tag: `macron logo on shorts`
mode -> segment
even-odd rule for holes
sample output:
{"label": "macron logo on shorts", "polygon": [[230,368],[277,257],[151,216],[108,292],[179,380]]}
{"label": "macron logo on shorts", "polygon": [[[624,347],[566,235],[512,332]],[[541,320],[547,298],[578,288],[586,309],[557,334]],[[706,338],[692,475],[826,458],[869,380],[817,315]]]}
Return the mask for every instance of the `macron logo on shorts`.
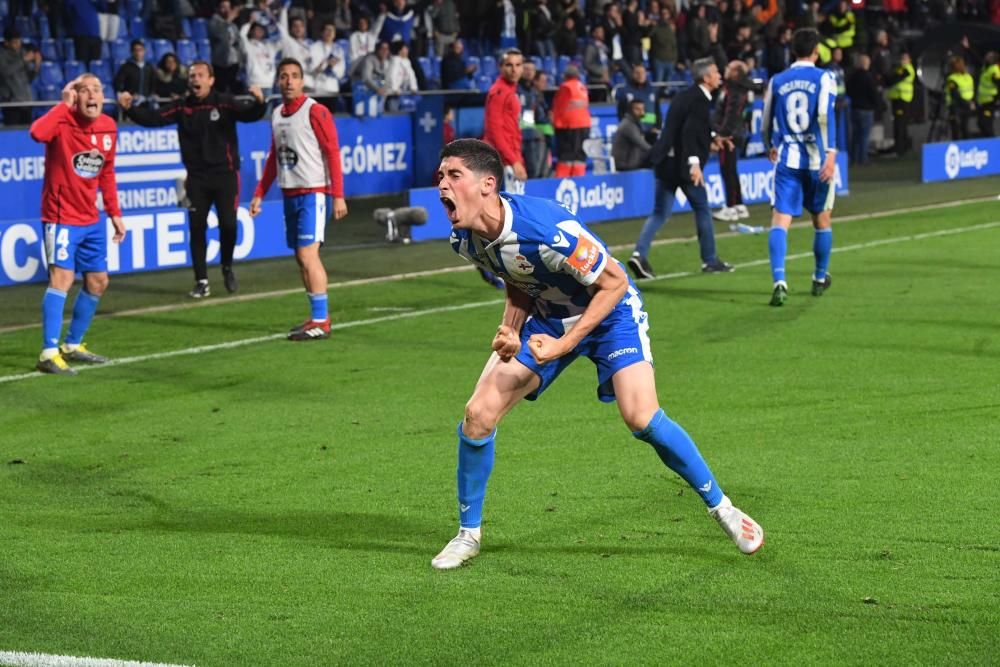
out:
{"label": "macron logo on shorts", "polygon": [[639,352],[638,348],[634,347],[628,347],[619,349],[607,355],[607,359],[610,361],[624,355],[633,354],[638,354]]}

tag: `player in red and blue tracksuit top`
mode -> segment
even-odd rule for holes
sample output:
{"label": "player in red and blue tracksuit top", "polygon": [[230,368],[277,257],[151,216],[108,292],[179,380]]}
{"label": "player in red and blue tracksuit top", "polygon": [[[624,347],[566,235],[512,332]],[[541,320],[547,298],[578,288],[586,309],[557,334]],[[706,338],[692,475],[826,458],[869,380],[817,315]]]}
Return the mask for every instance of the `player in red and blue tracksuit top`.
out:
{"label": "player in red and blue tracksuit top", "polygon": [[[96,200],[99,187],[113,230],[113,240],[121,243],[126,233],[118,201],[114,170],[117,130],[115,121],[102,113],[104,98],[101,81],[92,74],[84,74],[66,85],[62,92],[63,101],[32,124],[29,135],[36,141],[46,144],[41,220],[43,225],[44,258],[49,270],[49,284],[42,302],[43,345],[36,367],[41,372],[70,375],[76,373],[65,360],[104,364],[107,358],[89,352],[82,341],[108,283],[107,264],[108,227],[100,223]],[[77,272],[83,273],[83,285],[74,303],[71,323],[63,345],[59,346],[65,302]]]}
{"label": "player in red and blue tracksuit top", "polygon": [[332,117],[327,109],[303,94],[304,84],[301,64],[295,59],[287,58],[278,63],[278,83],[284,103],[272,113],[272,144],[250,206],[250,213],[254,216],[260,213],[262,199],[276,178],[283,194],[287,244],[295,253],[310,304],[311,314],[307,320],[289,331],[288,340],[299,341],[324,339],[329,337],[330,321],[328,310],[328,279],[319,252],[325,238],[325,227],[330,211],[338,221],[347,214],[338,137]]}

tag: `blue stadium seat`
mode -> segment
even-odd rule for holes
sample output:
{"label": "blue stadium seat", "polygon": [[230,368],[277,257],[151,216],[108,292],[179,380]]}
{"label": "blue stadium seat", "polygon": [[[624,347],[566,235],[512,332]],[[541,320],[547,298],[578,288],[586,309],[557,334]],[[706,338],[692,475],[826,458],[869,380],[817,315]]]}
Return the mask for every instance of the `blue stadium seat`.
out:
{"label": "blue stadium seat", "polygon": [[211,62],[211,45],[208,39],[196,40],[196,45],[198,53],[198,59],[203,60],[207,62]]}
{"label": "blue stadium seat", "polygon": [[5,17],[9,15],[9,7],[8,0],[0,0],[0,15]]}
{"label": "blue stadium seat", "polygon": [[429,79],[432,78],[431,60],[427,57],[422,56],[417,59],[425,78]]}
{"label": "blue stadium seat", "polygon": [[477,56],[466,56],[466,64],[475,66],[474,76],[478,77],[483,74],[482,69],[481,59]]}
{"label": "blue stadium seat", "polygon": [[564,55],[560,55],[557,62],[558,74],[561,76],[567,66],[571,64],[571,60],[569,56]]}
{"label": "blue stadium seat", "polygon": [[61,43],[62,46],[61,51],[62,58],[66,60],[75,60],[75,44],[72,38],[64,38]]}
{"label": "blue stadium seat", "polygon": [[[47,39],[51,39],[52,36],[48,19],[44,14],[38,13],[36,19],[38,26],[39,37],[43,40]],[[6,12],[0,11],[0,16],[5,15]]]}
{"label": "blue stadium seat", "polygon": [[485,75],[478,75],[476,78],[477,88],[482,92],[488,92],[494,81],[495,80]]}
{"label": "blue stadium seat", "polygon": [[132,38],[142,38],[146,36],[144,23],[141,17],[135,16],[130,20],[129,31]]}
{"label": "blue stadium seat", "polygon": [[105,42],[102,42],[101,49],[101,59],[109,61],[112,59],[111,42]]}
{"label": "blue stadium seat", "polygon": [[105,104],[103,108],[103,112],[114,117],[117,112],[117,97],[113,87],[108,83],[104,83],[103,90],[105,98]]}
{"label": "blue stadium seat", "polygon": [[110,43],[110,59],[114,61],[123,60],[127,60],[130,56],[130,48],[129,41],[122,39],[118,39]]}
{"label": "blue stadium seat", "polygon": [[535,64],[536,70],[540,71],[543,70],[543,63],[542,59],[538,56],[530,56],[530,60]]}
{"label": "blue stadium seat", "polygon": [[61,67],[57,62],[49,61],[43,61],[40,66],[38,78],[42,86],[55,86],[61,90],[64,85],[63,79],[64,75]]}
{"label": "blue stadium seat", "polygon": [[98,77],[99,80],[105,83],[110,83],[113,78],[113,73],[111,70],[111,64],[109,61],[99,60],[95,60],[89,62],[88,71]]}
{"label": "blue stadium seat", "polygon": [[74,60],[68,60],[63,62],[63,72],[65,81],[71,81],[83,74],[85,70],[82,62]]}
{"label": "blue stadium seat", "polygon": [[125,4],[126,11],[129,18],[140,17],[142,13],[143,4],[143,0],[128,0]]}
{"label": "blue stadium seat", "polygon": [[41,54],[44,61],[53,61],[53,62],[61,60],[61,55],[55,40],[51,39],[43,39],[40,41],[39,48]]}
{"label": "blue stadium seat", "polygon": [[612,87],[616,86],[625,85],[626,81],[626,77],[620,70],[616,70],[612,76],[611,82]]}
{"label": "blue stadium seat", "polygon": [[191,32],[189,33],[189,37],[196,42],[208,38],[207,20],[203,18],[195,18],[191,20]]}
{"label": "blue stadium seat", "polygon": [[148,55],[148,59],[155,63],[159,62],[160,58],[167,53],[176,52],[172,43],[166,39],[154,39],[152,40],[147,40]]}
{"label": "blue stadium seat", "polygon": [[17,30],[25,40],[37,41],[38,37],[34,24],[30,17],[26,16],[17,16],[15,19],[15,26]]}
{"label": "blue stadium seat", "polygon": [[[56,101],[61,100],[61,87],[57,87],[52,85],[43,85],[39,83],[37,78],[32,86],[34,91],[36,100],[41,101]],[[36,119],[45,114],[51,107],[33,107],[32,117]]]}
{"label": "blue stadium seat", "polygon": [[542,68],[544,71],[548,73],[551,78],[555,78],[557,74],[556,65],[555,59],[551,56],[544,56],[542,60],[543,65]]}
{"label": "blue stadium seat", "polygon": [[194,43],[190,40],[186,39],[179,39],[176,44],[176,54],[181,64],[186,65],[197,59],[197,50]]}
{"label": "blue stadium seat", "polygon": [[496,58],[492,56],[483,56],[481,59],[481,73],[494,79],[498,76],[498,70]]}

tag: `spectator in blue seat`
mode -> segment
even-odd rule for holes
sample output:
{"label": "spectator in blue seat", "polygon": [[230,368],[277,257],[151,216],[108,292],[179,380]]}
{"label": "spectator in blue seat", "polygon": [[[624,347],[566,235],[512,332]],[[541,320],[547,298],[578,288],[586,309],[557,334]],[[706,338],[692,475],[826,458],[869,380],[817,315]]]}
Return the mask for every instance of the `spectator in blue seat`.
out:
{"label": "spectator in blue seat", "polygon": [[476,65],[466,63],[463,55],[464,51],[464,43],[462,39],[456,39],[450,46],[449,50],[441,62],[441,85],[443,89],[452,90],[466,90],[474,87],[471,78],[476,72]]}
{"label": "spectator in blue seat", "polygon": [[114,76],[113,87],[116,93],[129,92],[138,104],[146,104],[153,93],[155,78],[155,73],[153,65],[145,60],[146,51],[143,42],[135,38],[130,45],[131,55],[130,59],[124,62]]}
{"label": "spectator in blue seat", "polygon": [[[24,50],[21,34],[13,27],[5,28],[3,46],[0,50],[0,103],[13,102],[28,102],[34,100],[30,83],[37,75],[42,55],[37,51],[28,51]],[[32,111],[30,107],[5,107],[3,111],[3,120],[5,125],[28,125],[31,121]]]}
{"label": "spectator in blue seat", "polygon": [[175,54],[167,52],[161,59],[156,69],[156,76],[153,86],[155,96],[159,98],[182,99],[186,94],[188,89],[187,68],[180,64]]}
{"label": "spectator in blue seat", "polygon": [[406,0],[392,0],[392,6],[378,16],[373,27],[373,31],[378,37],[380,41],[391,43],[397,40],[409,45],[412,40],[415,16],[414,11],[407,6]]}

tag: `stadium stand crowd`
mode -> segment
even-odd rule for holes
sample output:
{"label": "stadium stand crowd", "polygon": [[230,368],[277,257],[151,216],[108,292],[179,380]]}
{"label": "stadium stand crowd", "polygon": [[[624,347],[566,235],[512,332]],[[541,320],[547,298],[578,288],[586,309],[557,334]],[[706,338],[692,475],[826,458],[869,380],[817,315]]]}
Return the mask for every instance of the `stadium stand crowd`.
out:
{"label": "stadium stand crowd", "polygon": [[[751,79],[764,80],[790,64],[789,37],[793,28],[813,25],[822,32],[821,63],[836,72],[845,101],[848,81],[859,67],[869,71],[879,99],[891,102],[900,152],[908,146],[905,129],[917,79],[906,66],[908,42],[931,26],[961,20],[1000,24],[1000,0],[826,0],[713,0],[706,2],[647,0],[418,0],[277,0],[43,0],[0,0],[5,29],[0,58],[0,104],[59,100],[62,85],[87,70],[103,80],[110,114],[117,92],[127,91],[143,100],[183,95],[186,69],[195,59],[212,63],[219,90],[239,93],[251,84],[273,91],[274,65],[280,57],[296,57],[306,66],[307,91],[338,112],[354,108],[344,103],[348,95],[377,95],[387,111],[408,110],[414,106],[413,92],[442,89],[483,93],[495,82],[503,49],[518,46],[545,80],[549,101],[570,65],[590,91],[591,101],[617,100],[623,117],[632,98],[646,99],[644,129],[656,128],[659,99],[690,82],[689,63],[706,56],[714,59],[722,72],[731,60],[745,61]],[[996,54],[980,53],[965,40],[952,48],[953,61],[943,91],[949,124],[957,136],[969,136],[971,120],[979,115],[980,134],[990,134],[996,105]],[[1,107],[5,125],[24,125],[44,110],[26,105]],[[846,102],[837,108],[846,118],[868,126],[869,115],[849,112]],[[522,85],[522,95],[532,96],[532,79]],[[863,89],[868,81],[859,75],[856,88]],[[883,103],[870,110],[881,115]]]}

